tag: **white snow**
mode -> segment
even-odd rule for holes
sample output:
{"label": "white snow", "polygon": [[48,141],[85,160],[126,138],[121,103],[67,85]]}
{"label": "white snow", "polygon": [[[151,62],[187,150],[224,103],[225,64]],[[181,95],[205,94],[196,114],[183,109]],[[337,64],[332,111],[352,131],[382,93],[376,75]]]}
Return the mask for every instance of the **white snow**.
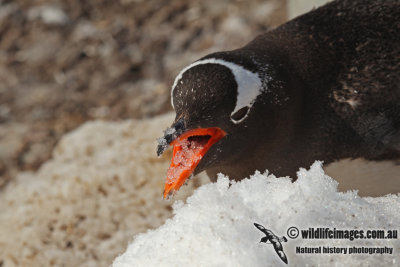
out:
{"label": "white snow", "polygon": [[[301,169],[298,173],[298,180],[292,184],[289,178],[276,178],[271,175],[257,173],[250,178],[239,182],[230,182],[227,177],[220,175],[217,183],[203,185],[188,199],[186,204],[180,201],[176,202],[174,206],[175,216],[159,228],[136,236],[125,252],[114,261],[113,267],[138,266],[285,266],[274,250],[271,244],[259,243],[264,234],[254,227],[252,223],[256,222],[271,230],[279,237],[286,236],[289,241],[281,244],[291,266],[389,266],[398,265],[400,261],[400,240],[378,240],[358,239],[353,241],[337,239],[318,240],[290,239],[287,234],[287,229],[292,226],[304,229],[311,227],[325,227],[350,230],[355,229],[361,230],[376,229],[392,230],[400,228],[400,194],[376,198],[360,198],[355,190],[343,193],[337,192],[337,182],[325,174],[321,162],[315,162],[309,170]],[[372,255],[368,254],[295,254],[297,246],[317,247],[323,246],[347,248],[360,247],[384,247],[393,248],[393,254]]]}

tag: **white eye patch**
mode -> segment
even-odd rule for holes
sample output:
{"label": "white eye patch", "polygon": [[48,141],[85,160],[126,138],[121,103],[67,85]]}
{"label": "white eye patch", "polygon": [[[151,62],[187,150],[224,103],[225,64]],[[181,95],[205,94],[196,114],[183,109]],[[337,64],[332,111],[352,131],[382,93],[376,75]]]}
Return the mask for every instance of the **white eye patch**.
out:
{"label": "white eye patch", "polygon": [[[186,67],[180,72],[176,78],[172,87],[171,94],[171,103],[174,108],[173,99],[173,92],[176,86],[181,79],[184,73],[189,69],[195,66],[203,64],[219,64],[224,66],[230,69],[233,75],[238,86],[237,91],[237,98],[236,105],[234,109],[231,114],[231,119],[234,123],[239,123],[244,120],[247,116],[248,111],[254,103],[258,95],[262,94],[262,82],[258,74],[250,71],[237,64],[220,59],[211,58],[209,59],[201,60],[194,63]],[[242,117],[238,120],[233,119],[232,116],[238,111],[244,108],[244,107],[248,107],[247,113]]]}

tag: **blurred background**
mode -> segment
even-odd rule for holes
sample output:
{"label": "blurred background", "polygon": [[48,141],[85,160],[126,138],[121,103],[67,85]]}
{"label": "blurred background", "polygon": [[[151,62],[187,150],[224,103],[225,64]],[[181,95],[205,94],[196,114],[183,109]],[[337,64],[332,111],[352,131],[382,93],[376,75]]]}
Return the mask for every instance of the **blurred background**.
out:
{"label": "blurred background", "polygon": [[35,170],[51,156],[52,149],[62,135],[88,120],[97,119],[117,120],[131,118],[148,118],[171,110],[169,92],[174,77],[183,66],[211,52],[232,49],[242,46],[258,34],[287,21],[287,10],[285,1],[277,0],[223,1],[192,1],[130,0],[108,1],[102,0],[72,1],[42,0],[33,1],[13,0],[0,0],[0,186],[2,186],[19,171]]}

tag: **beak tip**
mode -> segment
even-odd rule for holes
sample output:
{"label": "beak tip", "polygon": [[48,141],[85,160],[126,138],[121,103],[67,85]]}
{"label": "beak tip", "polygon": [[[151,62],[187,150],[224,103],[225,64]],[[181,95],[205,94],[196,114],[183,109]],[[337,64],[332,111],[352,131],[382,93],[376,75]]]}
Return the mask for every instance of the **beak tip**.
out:
{"label": "beak tip", "polygon": [[172,189],[167,189],[169,190],[164,190],[163,197],[164,200],[170,200],[174,193],[174,190]]}
{"label": "beak tip", "polygon": [[158,157],[160,157],[163,153],[168,147],[169,144],[165,138],[159,138],[158,141],[157,151],[156,152]]}

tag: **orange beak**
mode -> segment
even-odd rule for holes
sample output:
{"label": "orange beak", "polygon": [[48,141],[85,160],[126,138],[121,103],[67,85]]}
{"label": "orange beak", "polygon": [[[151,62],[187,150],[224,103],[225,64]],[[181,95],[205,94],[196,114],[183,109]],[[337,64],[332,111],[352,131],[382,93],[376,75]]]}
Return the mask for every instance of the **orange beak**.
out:
{"label": "orange beak", "polygon": [[217,127],[212,128],[199,128],[187,131],[174,140],[171,144],[173,147],[173,155],[171,164],[168,170],[164,191],[164,199],[171,194],[179,190],[179,189],[185,182],[195,169],[202,158],[211,147],[213,145],[227,134],[221,129]]}

